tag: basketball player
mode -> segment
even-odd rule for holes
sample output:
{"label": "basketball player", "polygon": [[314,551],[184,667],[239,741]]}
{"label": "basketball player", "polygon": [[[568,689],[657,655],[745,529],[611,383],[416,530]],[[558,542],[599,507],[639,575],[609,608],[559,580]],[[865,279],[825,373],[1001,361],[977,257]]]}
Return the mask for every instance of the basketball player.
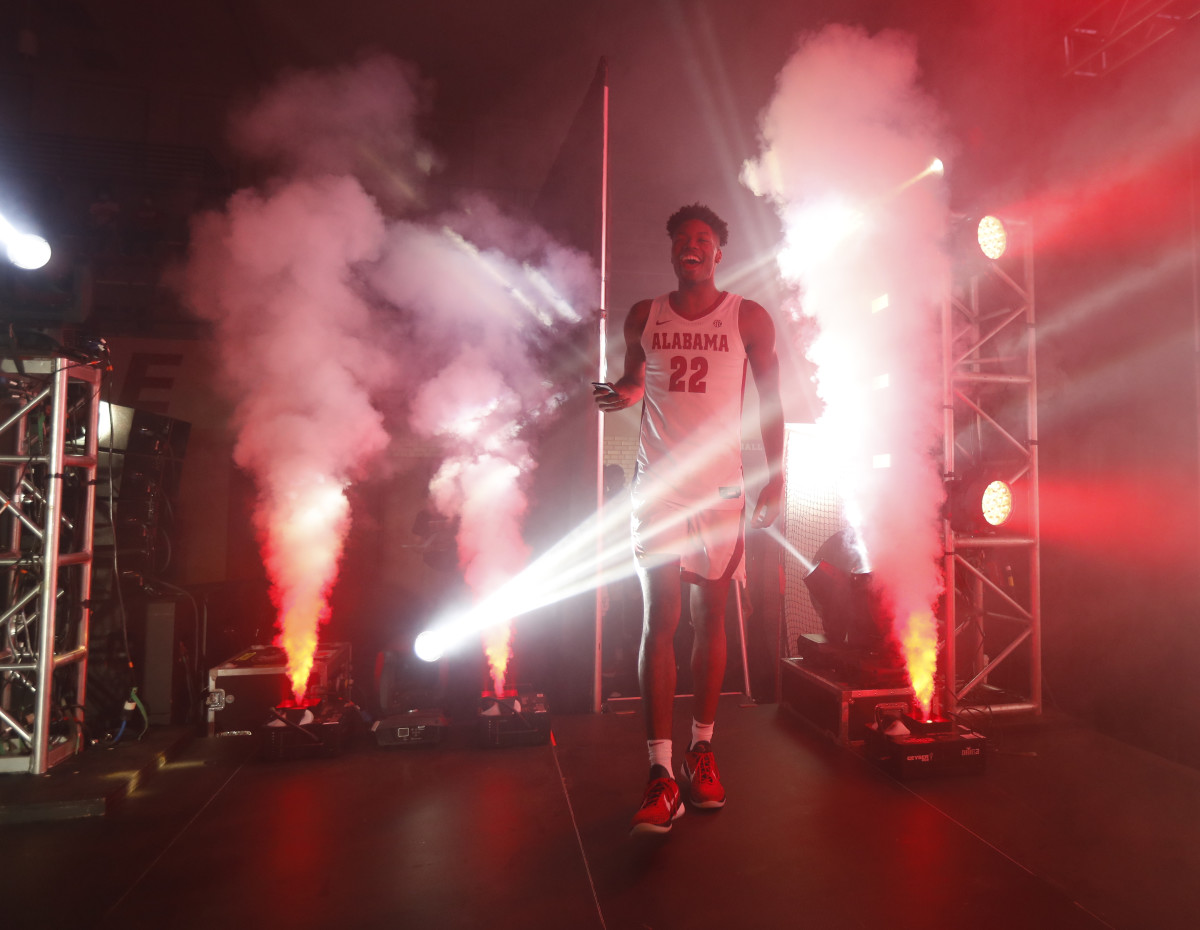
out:
{"label": "basketball player", "polygon": [[[714,276],[727,240],[727,225],[708,207],[694,203],[675,212],[666,223],[677,288],[669,294],[635,303],[624,325],[626,350],[623,376],[612,385],[597,385],[594,398],[601,411],[614,412],[642,402],[637,470],[633,483],[633,543],[645,606],[638,673],[646,721],[650,771],[642,805],[633,818],[633,833],[666,833],[684,810],[682,800],[699,809],[719,809],[727,800],[712,748],[714,721],[726,660],[724,613],[730,581],[743,579],[745,497],[741,453],[741,414],[747,362],[760,398],[760,428],[770,474],[751,517],[754,527],[770,526],[779,514],[782,485],[783,422],[773,322],[759,304],[717,289]],[[680,781],[673,778],[671,733],[676,677],[674,641],[686,589],[695,636],[691,659],[694,693],[691,739],[680,768]]]}

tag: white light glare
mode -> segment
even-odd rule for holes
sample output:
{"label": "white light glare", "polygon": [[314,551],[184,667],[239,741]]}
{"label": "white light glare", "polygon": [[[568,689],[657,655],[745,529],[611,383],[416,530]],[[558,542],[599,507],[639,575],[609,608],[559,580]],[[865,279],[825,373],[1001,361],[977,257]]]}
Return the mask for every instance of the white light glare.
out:
{"label": "white light glare", "polygon": [[34,234],[20,233],[2,216],[0,216],[0,241],[5,244],[9,260],[19,267],[29,270],[35,270],[44,266],[51,258],[51,248],[46,240]]}
{"label": "white light glare", "polygon": [[932,161],[927,169],[929,173],[940,175],[944,174],[944,165],[940,158],[935,157]]}
{"label": "white light glare", "polygon": [[10,260],[19,267],[29,270],[35,270],[47,264],[51,256],[51,249],[47,241],[41,237],[33,234],[23,234],[8,242],[7,254]]}
{"label": "white light glare", "polygon": [[28,233],[19,233],[4,217],[0,216],[0,241],[7,246],[8,258],[13,264],[30,271],[40,268],[50,260],[50,244],[39,235]]}
{"label": "white light glare", "polygon": [[431,629],[421,632],[417,637],[414,644],[414,651],[419,658],[427,662],[436,662],[444,655],[446,645],[444,636],[436,630]]}
{"label": "white light glare", "polygon": [[787,278],[796,280],[829,259],[840,247],[863,227],[866,219],[865,215],[838,197],[831,196],[789,211],[785,219],[785,245],[778,254],[777,260],[781,273]]}

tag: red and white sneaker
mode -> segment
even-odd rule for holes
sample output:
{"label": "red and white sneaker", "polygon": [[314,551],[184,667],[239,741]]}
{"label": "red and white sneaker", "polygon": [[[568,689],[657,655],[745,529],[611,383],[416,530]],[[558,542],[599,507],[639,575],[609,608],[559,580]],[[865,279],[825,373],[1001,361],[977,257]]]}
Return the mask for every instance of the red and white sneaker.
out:
{"label": "red and white sneaker", "polygon": [[681,781],[687,785],[687,800],[694,807],[704,809],[715,809],[723,807],[726,801],[726,793],[721,783],[715,757],[709,742],[701,741],[686,753],[681,768]]}
{"label": "red and white sneaker", "polygon": [[676,781],[669,776],[650,779],[647,785],[642,805],[633,817],[631,834],[650,833],[664,834],[670,831],[674,820],[683,815],[684,811],[680,790]]}

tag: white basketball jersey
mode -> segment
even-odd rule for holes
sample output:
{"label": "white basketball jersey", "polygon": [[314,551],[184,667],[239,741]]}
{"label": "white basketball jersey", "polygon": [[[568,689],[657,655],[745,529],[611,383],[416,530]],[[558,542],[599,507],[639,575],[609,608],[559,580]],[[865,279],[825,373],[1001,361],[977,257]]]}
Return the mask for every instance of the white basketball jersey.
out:
{"label": "white basketball jersey", "polygon": [[633,491],[636,497],[691,507],[731,509],[743,507],[741,421],[747,359],[738,324],[742,297],[727,293],[713,310],[698,320],[688,320],[673,311],[667,295],[653,299],[641,341],[646,359],[645,382],[638,457],[638,470]]}

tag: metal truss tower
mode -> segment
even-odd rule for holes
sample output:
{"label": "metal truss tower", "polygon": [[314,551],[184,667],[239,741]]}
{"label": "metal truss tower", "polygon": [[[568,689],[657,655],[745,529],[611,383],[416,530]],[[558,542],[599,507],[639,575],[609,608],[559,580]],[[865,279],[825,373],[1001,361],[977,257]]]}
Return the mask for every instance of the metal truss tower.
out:
{"label": "metal truss tower", "polygon": [[1200,0],[1103,0],[1074,22],[1064,35],[1065,74],[1086,77],[1101,77],[1118,69],[1200,15]]}
{"label": "metal truss tower", "polygon": [[101,371],[98,365],[55,355],[46,357],[7,357],[0,360],[0,557],[5,580],[0,616],[0,771],[41,774],[82,749],[90,615],[98,419]]}
{"label": "metal truss tower", "polygon": [[[949,502],[944,522],[946,586],[941,664],[944,710],[951,713],[984,706],[991,712],[1041,712],[1041,621],[1034,264],[1029,226],[1010,225],[1007,252],[998,260],[970,259],[961,263],[943,310],[944,416],[944,470]],[[981,486],[998,477],[1010,485],[1014,500],[1013,519],[997,528],[976,517]]]}

